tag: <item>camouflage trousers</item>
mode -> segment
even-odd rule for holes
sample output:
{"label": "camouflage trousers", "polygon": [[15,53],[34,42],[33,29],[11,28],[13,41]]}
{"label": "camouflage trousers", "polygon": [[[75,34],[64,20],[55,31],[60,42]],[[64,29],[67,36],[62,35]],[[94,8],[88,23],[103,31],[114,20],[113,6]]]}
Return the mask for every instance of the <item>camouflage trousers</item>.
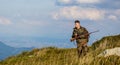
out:
{"label": "camouflage trousers", "polygon": [[78,43],[77,41],[77,48],[78,56],[79,58],[86,55],[87,51],[88,53],[87,41],[82,41]]}

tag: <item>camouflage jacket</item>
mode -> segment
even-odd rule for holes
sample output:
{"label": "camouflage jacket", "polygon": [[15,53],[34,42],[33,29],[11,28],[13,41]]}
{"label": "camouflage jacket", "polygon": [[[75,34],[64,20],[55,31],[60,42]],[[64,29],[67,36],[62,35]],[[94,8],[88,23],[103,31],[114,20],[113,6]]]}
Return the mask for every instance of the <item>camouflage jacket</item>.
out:
{"label": "camouflage jacket", "polygon": [[78,41],[85,39],[84,40],[88,41],[89,39],[89,35],[88,35],[87,36],[83,34],[87,34],[89,33],[86,28],[85,28],[81,26],[80,29],[74,28],[73,27],[73,31],[72,38],[75,38],[76,35],[81,37],[75,40]]}

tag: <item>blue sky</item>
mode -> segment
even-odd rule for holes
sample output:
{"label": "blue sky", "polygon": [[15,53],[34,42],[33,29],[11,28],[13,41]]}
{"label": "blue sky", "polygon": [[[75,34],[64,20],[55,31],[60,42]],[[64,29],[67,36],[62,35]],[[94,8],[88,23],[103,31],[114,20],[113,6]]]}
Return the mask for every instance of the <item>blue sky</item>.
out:
{"label": "blue sky", "polygon": [[0,0],[0,40],[9,45],[16,47],[32,47],[30,46],[39,47],[49,46],[68,47],[66,46],[70,47],[74,46],[69,42],[69,38],[71,37],[73,26],[74,28],[74,20],[78,19],[79,20],[81,21],[81,25],[85,27],[91,32],[96,30],[100,30],[100,32],[96,33],[91,35],[89,45],[93,43],[95,41],[105,36],[112,35],[120,34],[120,29],[119,31],[120,25],[120,4],[120,0]]}

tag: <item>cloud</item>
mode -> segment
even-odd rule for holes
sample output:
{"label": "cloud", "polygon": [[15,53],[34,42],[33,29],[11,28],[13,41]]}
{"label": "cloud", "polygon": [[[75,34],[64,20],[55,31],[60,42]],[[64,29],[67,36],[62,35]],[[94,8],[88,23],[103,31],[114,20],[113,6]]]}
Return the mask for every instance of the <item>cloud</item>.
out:
{"label": "cloud", "polygon": [[73,7],[64,7],[59,10],[59,11],[52,14],[53,18],[57,20],[58,19],[65,19],[63,18],[70,19],[79,19],[86,20],[84,19],[93,20],[99,20],[103,19],[105,15],[105,11],[95,8],[84,8],[76,6],[71,6]]}
{"label": "cloud", "polygon": [[120,9],[117,9],[114,13],[119,16],[120,16]]}
{"label": "cloud", "polygon": [[107,17],[109,18],[107,19],[113,20],[117,20],[117,16],[113,15],[111,15]]}
{"label": "cloud", "polygon": [[[69,6],[67,5],[72,6],[76,6],[74,5],[80,6],[93,7],[105,8],[109,9],[113,8],[112,9],[120,8],[119,6],[120,6],[119,2],[120,4],[120,0],[56,0],[56,4],[59,6],[67,6],[65,5]],[[110,4],[110,2],[111,2],[111,3]]]}
{"label": "cloud", "polygon": [[101,1],[99,0],[76,0],[76,2],[81,3],[99,3]]}
{"label": "cloud", "polygon": [[119,2],[120,4],[120,0],[101,0],[101,4],[98,4],[99,7],[110,9],[119,9],[120,7],[118,6],[120,6]]}
{"label": "cloud", "polygon": [[68,4],[72,2],[71,0],[58,0],[58,2]]}
{"label": "cloud", "polygon": [[108,9],[107,11],[108,17],[107,15],[108,19],[115,21],[116,21],[120,20],[120,9],[116,9],[109,11]]}
{"label": "cloud", "polygon": [[4,25],[8,25],[12,23],[10,20],[4,17],[0,17],[0,24]]}
{"label": "cloud", "polygon": [[73,5],[78,4],[76,5],[81,4],[94,4],[102,2],[99,0],[57,0],[57,3],[60,5]]}

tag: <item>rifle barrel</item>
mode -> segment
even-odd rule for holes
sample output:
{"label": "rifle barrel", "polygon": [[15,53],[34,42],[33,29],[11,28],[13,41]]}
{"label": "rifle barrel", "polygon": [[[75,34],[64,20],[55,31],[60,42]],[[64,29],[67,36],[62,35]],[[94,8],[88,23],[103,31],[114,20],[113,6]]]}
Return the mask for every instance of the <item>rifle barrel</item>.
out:
{"label": "rifle barrel", "polygon": [[94,32],[99,32],[99,30],[91,32],[88,34],[96,33]]}

